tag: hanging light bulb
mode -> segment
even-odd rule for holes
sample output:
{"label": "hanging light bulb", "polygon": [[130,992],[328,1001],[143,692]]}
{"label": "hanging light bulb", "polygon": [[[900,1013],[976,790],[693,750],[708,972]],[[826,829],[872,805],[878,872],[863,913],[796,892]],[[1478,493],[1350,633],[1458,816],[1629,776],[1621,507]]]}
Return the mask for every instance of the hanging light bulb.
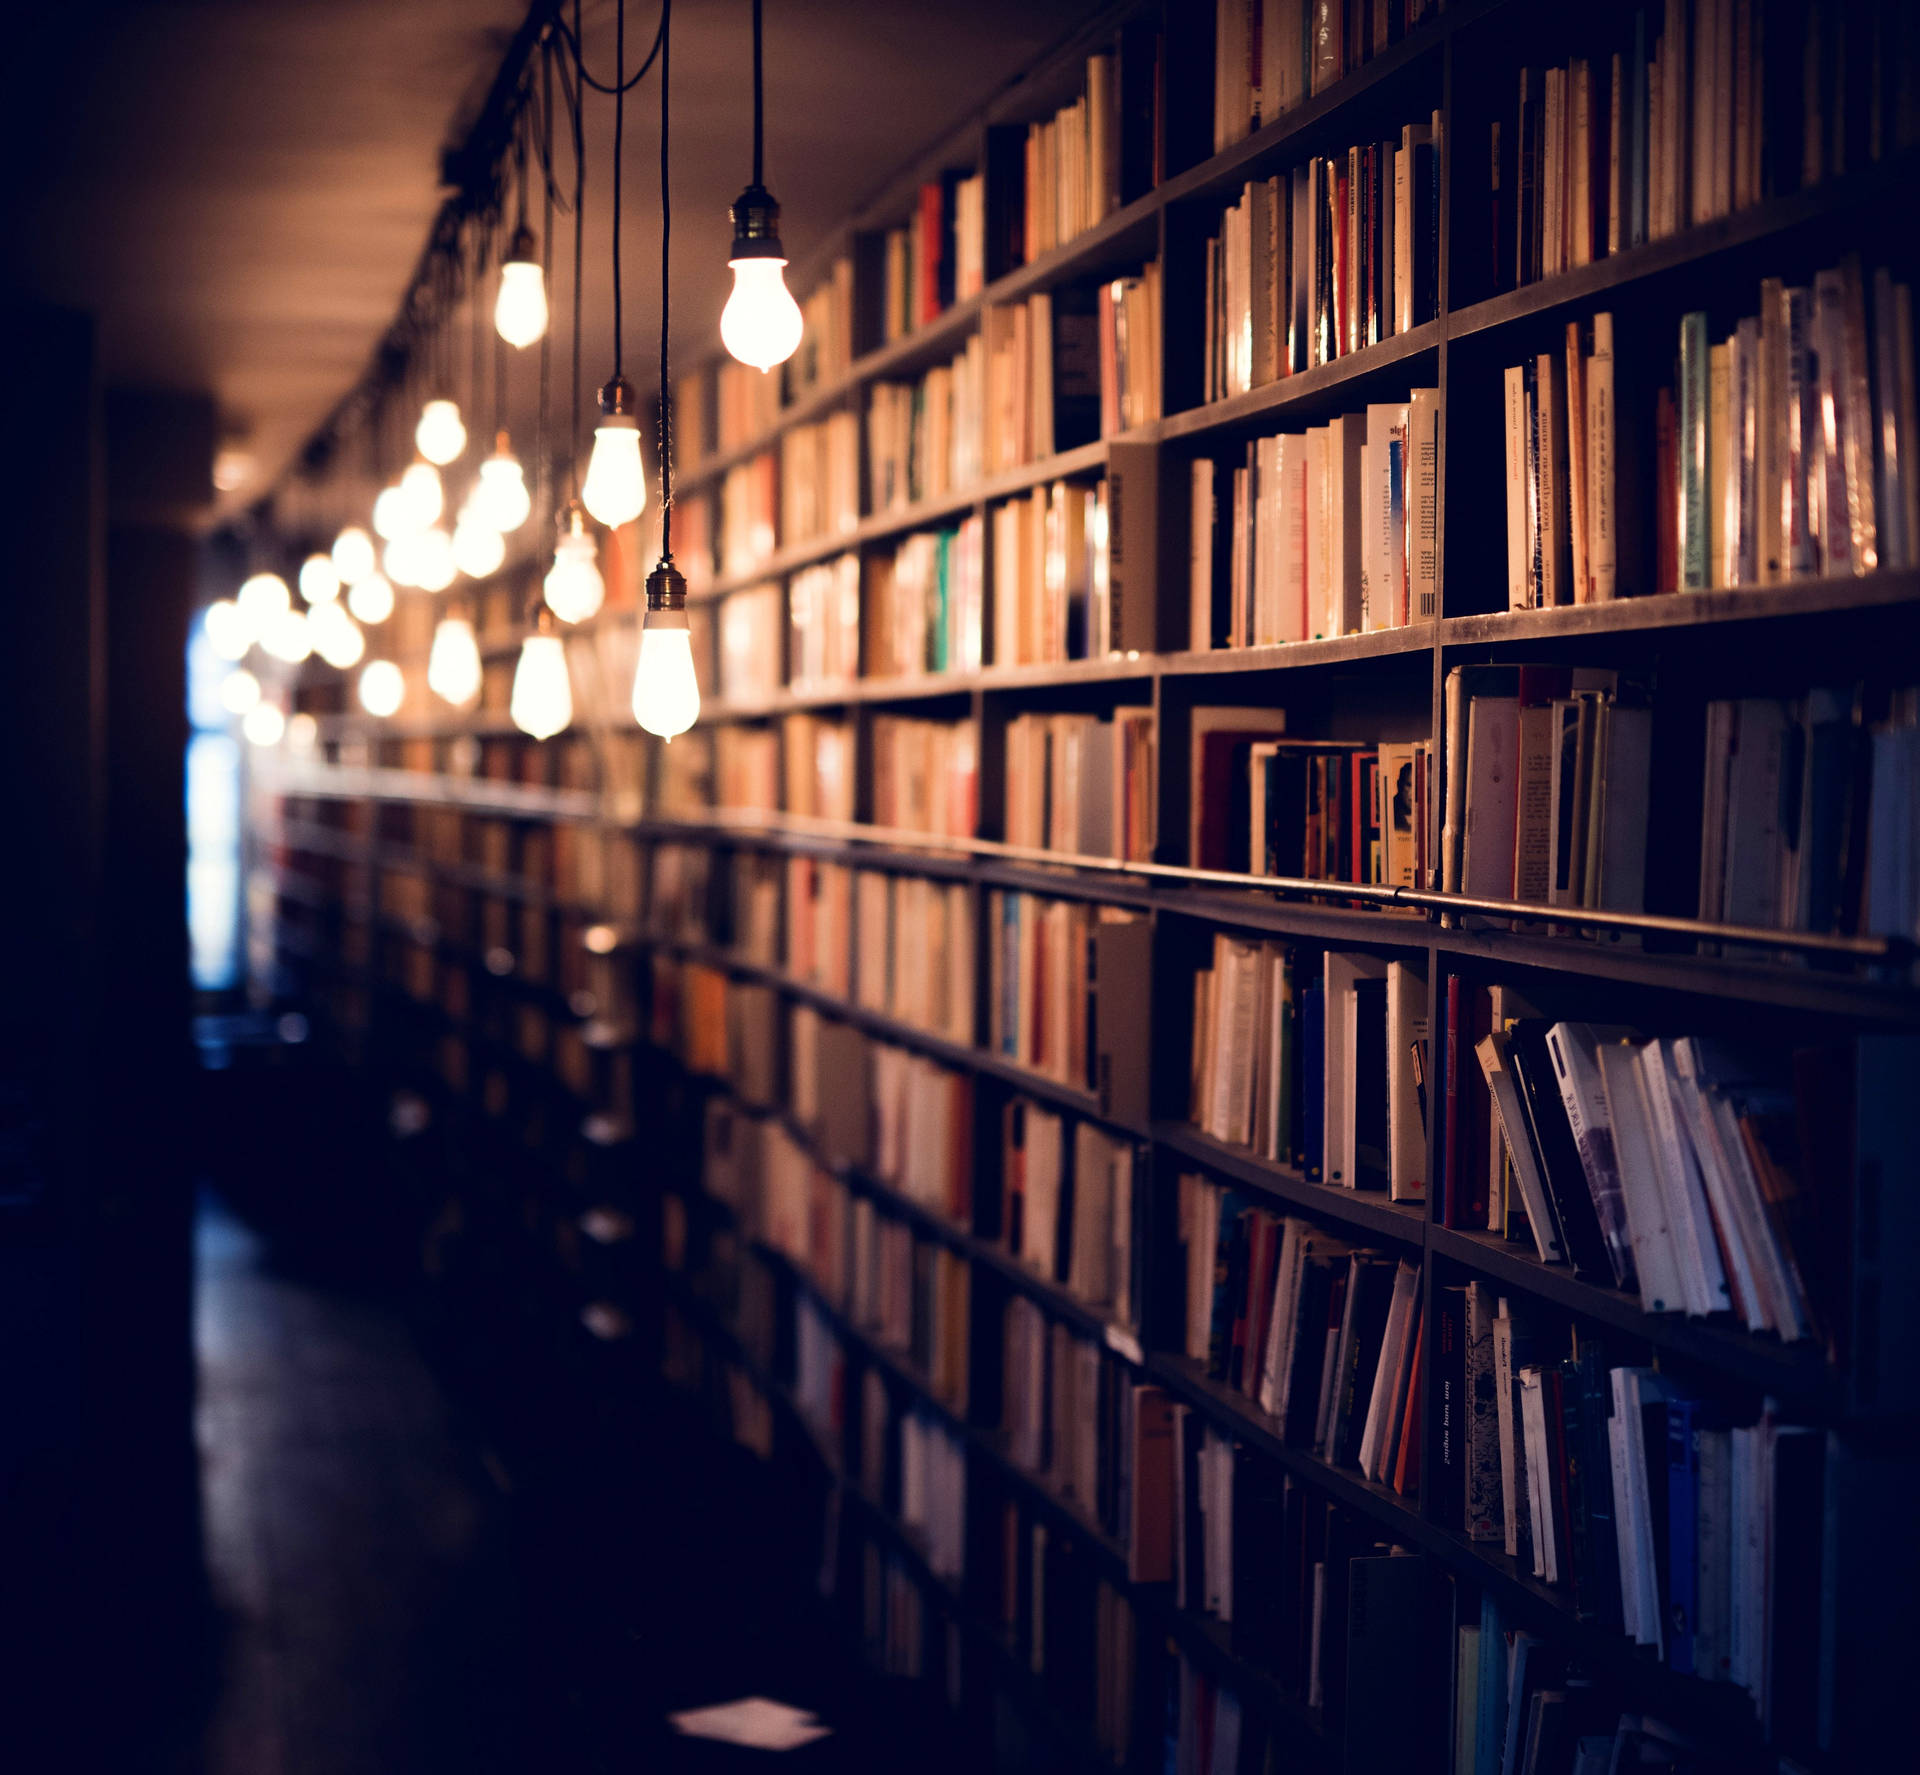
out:
{"label": "hanging light bulb", "polygon": [[341,530],[334,543],[331,555],[332,565],[341,584],[349,588],[354,587],[376,571],[377,563],[373,542],[365,529],[355,525],[349,525]]}
{"label": "hanging light bulb", "polygon": [[227,673],[220,686],[220,700],[223,707],[232,714],[244,715],[261,700],[261,687],[255,675],[243,667]]}
{"label": "hanging light bulb", "polygon": [[313,714],[302,711],[287,718],[285,726],[285,739],[289,750],[298,753],[311,753],[317,746],[319,737],[318,722]]}
{"label": "hanging light bulb", "polygon": [[307,621],[313,649],[326,663],[345,671],[358,663],[365,653],[365,637],[344,605],[336,601],[316,607]]}
{"label": "hanging light bulb", "polygon": [[444,527],[435,525],[423,531],[410,544],[416,552],[411,558],[415,585],[430,592],[444,591],[452,584],[459,571],[452,538]]}
{"label": "hanging light bulb", "polygon": [[437,468],[429,461],[416,460],[404,472],[398,485],[404,499],[404,525],[416,530],[422,530],[438,522],[445,508],[443,484]]}
{"label": "hanging light bulb", "polygon": [[314,649],[307,617],[303,611],[290,608],[279,613],[263,626],[260,636],[260,645],[269,655],[286,663],[297,664],[308,658]]}
{"label": "hanging light bulb", "polygon": [[[524,639],[512,686],[509,713],[515,725],[535,739],[546,739],[568,727],[572,717],[572,702],[564,644],[559,636],[543,627]],[[543,616],[542,623],[550,623],[551,618]]]}
{"label": "hanging light bulb", "polygon": [[757,182],[744,191],[731,208],[735,235],[729,263],[735,274],[734,288],[723,310],[720,325],[722,341],[734,359],[765,372],[792,356],[802,338],[803,316],[784,281],[786,258],[778,233],[779,205]]}
{"label": "hanging light bulb", "polygon": [[531,501],[520,462],[510,451],[508,434],[503,430],[497,434],[496,451],[480,465],[478,482],[469,502],[479,518],[503,535],[518,529],[531,514]]}
{"label": "hanging light bulb", "polygon": [[290,609],[291,595],[285,582],[279,575],[269,572],[253,574],[241,584],[236,597],[238,611],[252,637],[259,638],[273,621]]}
{"label": "hanging light bulb", "polygon": [[601,415],[581,495],[588,513],[611,529],[635,519],[645,510],[646,486],[632,385],[618,373],[600,391]]}
{"label": "hanging light bulb", "polygon": [[502,265],[494,313],[494,324],[501,338],[516,348],[524,348],[538,341],[548,331],[549,311],[543,271],[535,255],[537,246],[531,230],[523,223],[515,230]]}
{"label": "hanging light bulb", "polygon": [[455,706],[467,706],[479,692],[482,680],[482,663],[472,622],[464,616],[447,615],[437,624],[429,654],[427,680],[429,687],[446,702]]}
{"label": "hanging light bulb", "polygon": [[337,599],[341,590],[341,578],[329,555],[324,553],[314,553],[303,562],[298,575],[298,587],[302,596],[309,605],[323,605]]}
{"label": "hanging light bulb", "polygon": [[586,531],[580,507],[576,501],[562,520],[552,565],[543,583],[545,601],[559,619],[571,623],[582,622],[599,611],[604,599],[604,580],[597,566],[597,548],[594,538]]}
{"label": "hanging light bulb", "polygon": [[631,706],[638,725],[668,741],[691,728],[699,716],[700,698],[692,656],[690,630],[685,606],[687,582],[667,555],[648,576],[645,609]]}
{"label": "hanging light bulb", "polygon": [[208,643],[218,658],[236,662],[244,657],[254,639],[252,627],[236,600],[220,598],[208,606],[202,618]]}
{"label": "hanging light bulb", "polygon": [[416,446],[429,463],[445,465],[457,459],[466,447],[467,435],[457,403],[450,399],[436,398],[426,402],[415,432]]}
{"label": "hanging light bulb", "polygon": [[372,571],[352,585],[347,597],[347,606],[353,616],[363,624],[376,625],[385,621],[393,612],[395,601],[393,586],[384,574]]}
{"label": "hanging light bulb", "polygon": [[455,562],[459,571],[474,579],[484,579],[498,571],[505,559],[505,542],[500,532],[478,515],[474,498],[470,497],[460,513],[453,532],[451,545]]}
{"label": "hanging light bulb", "polygon": [[419,553],[420,533],[407,533],[395,538],[386,545],[382,556],[385,575],[395,587],[417,587],[420,583],[416,571]]}
{"label": "hanging light bulb", "polygon": [[254,745],[264,747],[277,744],[285,733],[286,723],[284,714],[275,703],[261,701],[247,711],[242,723],[242,731],[246,739]]}
{"label": "hanging light bulb", "polygon": [[385,718],[397,713],[404,699],[405,683],[400,667],[391,660],[375,659],[362,668],[357,685],[359,699],[363,708],[376,717]]}
{"label": "hanging light bulb", "polygon": [[396,484],[385,488],[376,496],[372,510],[372,524],[377,535],[388,543],[420,527],[414,522],[414,507],[405,488]]}

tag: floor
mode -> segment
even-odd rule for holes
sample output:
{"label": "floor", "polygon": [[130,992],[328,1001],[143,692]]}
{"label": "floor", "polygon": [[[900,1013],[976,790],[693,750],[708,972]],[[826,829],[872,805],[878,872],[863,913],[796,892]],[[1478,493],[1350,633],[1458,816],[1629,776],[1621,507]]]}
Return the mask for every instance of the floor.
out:
{"label": "floor", "polygon": [[768,1765],[769,1755],[679,1737],[665,1725],[668,1712],[759,1693],[818,1712],[834,1735],[776,1758],[775,1768],[854,1770],[893,1765],[903,1748],[887,1697],[854,1666],[800,1588],[775,1583],[778,1512],[768,1510],[767,1475],[637,1391],[630,1410],[556,1405],[553,1459],[504,1464],[454,1411],[400,1311],[351,1289],[285,1273],[241,1222],[211,1206],[200,1222],[197,1327],[205,1527],[217,1639],[200,1750],[177,1765],[195,1775],[491,1775],[497,1772],[722,1771]]}

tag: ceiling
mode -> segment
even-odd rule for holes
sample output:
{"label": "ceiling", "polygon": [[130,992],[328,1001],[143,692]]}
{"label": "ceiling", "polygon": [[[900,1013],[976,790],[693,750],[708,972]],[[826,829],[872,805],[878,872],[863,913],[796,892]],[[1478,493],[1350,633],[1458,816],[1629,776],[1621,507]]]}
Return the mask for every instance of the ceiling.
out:
{"label": "ceiling", "polygon": [[[107,385],[212,393],[226,442],[248,465],[219,506],[227,515],[268,491],[366,364],[395,311],[441,200],[440,153],[463,137],[525,12],[524,0],[71,0],[18,21],[21,79],[0,118],[12,176],[0,191],[0,223],[12,250],[0,277],[18,293],[95,313]],[[765,24],[767,182],[784,205],[784,238],[796,261],[877,187],[1093,10],[1089,0],[970,0],[965,7],[852,0],[768,0]],[[686,357],[713,350],[726,289],[727,205],[750,173],[750,8],[747,0],[678,0],[673,29],[674,348]],[[658,328],[658,73],[628,100],[623,225],[629,374],[650,386]],[[583,381],[587,402],[612,361],[609,242],[612,99],[590,94]],[[615,0],[587,0],[583,20],[590,68],[603,80],[613,72]],[[628,67],[637,66],[659,20],[656,0],[628,0]],[[513,405],[530,424],[534,371],[524,360],[512,369]],[[556,259],[571,254],[570,224],[563,221]]]}

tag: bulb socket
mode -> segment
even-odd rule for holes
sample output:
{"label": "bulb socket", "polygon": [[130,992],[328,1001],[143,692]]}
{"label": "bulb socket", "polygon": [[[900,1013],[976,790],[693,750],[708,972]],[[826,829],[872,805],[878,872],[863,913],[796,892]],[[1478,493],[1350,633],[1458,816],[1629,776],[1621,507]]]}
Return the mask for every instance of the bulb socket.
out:
{"label": "bulb socket", "polygon": [[678,614],[680,624],[662,623],[654,626],[686,626],[687,583],[669,554],[664,556],[648,576],[645,588],[645,607],[648,622],[652,622],[656,615]]}
{"label": "bulb socket", "polygon": [[731,207],[734,236],[729,262],[757,258],[785,259],[786,255],[779,233],[780,205],[762,185],[754,184],[746,188]]}
{"label": "bulb socket", "polygon": [[525,263],[536,262],[537,244],[532,229],[523,221],[516,228],[510,239],[503,261],[509,263]]}
{"label": "bulb socket", "polygon": [[621,374],[616,374],[599,391],[599,407],[603,421],[621,420],[637,426],[637,398],[632,384]]}

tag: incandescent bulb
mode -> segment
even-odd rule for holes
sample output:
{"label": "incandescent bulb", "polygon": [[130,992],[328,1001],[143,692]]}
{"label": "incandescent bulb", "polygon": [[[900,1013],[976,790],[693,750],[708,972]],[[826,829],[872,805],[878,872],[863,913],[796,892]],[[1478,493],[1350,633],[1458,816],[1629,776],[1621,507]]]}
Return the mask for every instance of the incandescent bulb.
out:
{"label": "incandescent bulb", "polygon": [[403,497],[403,528],[424,529],[438,522],[444,510],[444,489],[438,470],[431,462],[415,460],[403,474],[398,485]]}
{"label": "incandescent bulb", "polygon": [[390,717],[398,711],[404,698],[404,678],[399,666],[390,660],[377,659],[370,662],[362,669],[358,682],[358,695],[363,708],[377,717]]}
{"label": "incandescent bulb", "polygon": [[430,463],[444,465],[457,459],[466,447],[467,435],[457,404],[452,399],[438,398],[426,402],[415,432],[415,442],[421,454]]}
{"label": "incandescent bulb", "polygon": [[498,571],[505,559],[505,544],[500,532],[476,514],[474,502],[471,498],[462,511],[454,529],[451,547],[458,570],[474,579],[484,579]]}
{"label": "incandescent bulb", "polygon": [[263,572],[250,576],[239,588],[236,599],[239,614],[251,635],[257,638],[264,634],[269,624],[290,610],[291,596],[285,581],[276,574]]}
{"label": "incandescent bulb", "polygon": [[259,703],[262,689],[253,673],[242,668],[229,672],[221,682],[219,695],[222,705],[230,714],[243,715]]}
{"label": "incandescent bulb", "polygon": [[531,258],[533,243],[530,236],[516,236],[508,259],[502,265],[494,316],[495,327],[501,338],[518,349],[538,341],[548,329],[549,311],[542,266]]}
{"label": "incandescent bulb", "polygon": [[308,620],[304,612],[290,608],[273,617],[261,630],[260,645],[269,655],[286,663],[297,664],[307,659],[314,649]]}
{"label": "incandescent bulb", "polygon": [[556,543],[554,559],[543,585],[545,601],[560,619],[573,624],[588,619],[600,609],[604,598],[604,580],[597,566],[595,539],[585,530],[578,506],[570,510],[568,520]]}
{"label": "incandescent bulb", "polygon": [[374,625],[385,621],[393,612],[395,601],[393,586],[385,576],[377,571],[372,571],[353,584],[347,596],[347,606],[353,616],[363,624]]}
{"label": "incandescent bulb", "polygon": [[311,605],[323,605],[338,598],[341,588],[341,578],[329,554],[314,553],[303,562],[298,575],[298,587],[303,598]]}
{"label": "incandescent bulb", "polygon": [[423,531],[410,541],[413,583],[422,589],[432,592],[443,591],[452,584],[459,570],[451,537],[444,527],[436,525]]}
{"label": "incandescent bulb", "polygon": [[519,528],[531,513],[531,501],[520,462],[507,447],[506,433],[501,433],[497,451],[480,465],[478,482],[469,499],[469,505],[477,517],[503,535]]}
{"label": "incandescent bulb", "polygon": [[335,539],[331,555],[332,565],[342,585],[352,588],[377,570],[377,562],[373,542],[366,530],[351,524],[343,529]]}
{"label": "incandescent bulb", "polygon": [[784,281],[784,258],[752,257],[730,260],[735,276],[734,288],[724,308],[719,325],[723,342],[734,359],[765,372],[792,356],[801,341],[804,318]]}
{"label": "incandescent bulb", "polygon": [[536,739],[546,739],[568,727],[572,716],[572,701],[564,645],[558,635],[536,634],[525,637],[512,686],[509,714],[517,727]]}
{"label": "incandescent bulb", "polygon": [[414,587],[420,583],[416,575],[416,565],[419,553],[419,533],[410,532],[396,537],[388,543],[383,553],[383,563],[386,576],[394,586]]}
{"label": "incandescent bulb", "polygon": [[285,726],[285,736],[289,751],[311,753],[318,744],[319,733],[317,720],[313,714],[304,711],[296,713],[287,719]]}
{"label": "incandescent bulb", "polygon": [[635,520],[645,508],[646,491],[633,388],[618,372],[600,391],[600,418],[581,496],[589,513],[610,529]]}
{"label": "incandescent bulb", "polygon": [[691,639],[684,611],[649,611],[642,629],[631,704],[635,718],[642,728],[667,740],[692,728],[700,713],[700,699],[691,650]]}
{"label": "incandescent bulb", "polygon": [[243,658],[254,640],[252,626],[238,604],[233,599],[218,599],[208,606],[203,618],[208,644],[219,658],[230,661],[237,661]]}
{"label": "incandescent bulb", "polygon": [[482,685],[482,664],[472,623],[465,617],[445,616],[436,627],[429,655],[427,681],[430,688],[445,701],[456,706],[463,706],[471,702]]}
{"label": "incandescent bulb", "polygon": [[326,663],[345,671],[358,663],[365,653],[365,638],[342,603],[334,602],[317,606],[307,620],[313,649]]}
{"label": "incandescent bulb", "polygon": [[376,496],[372,510],[373,529],[382,539],[390,542],[420,527],[414,521],[414,508],[406,490],[398,484],[385,488]]}
{"label": "incandescent bulb", "polygon": [[283,713],[277,705],[270,702],[259,702],[246,713],[242,723],[242,732],[248,741],[257,746],[271,746],[278,743],[285,731],[286,723]]}

